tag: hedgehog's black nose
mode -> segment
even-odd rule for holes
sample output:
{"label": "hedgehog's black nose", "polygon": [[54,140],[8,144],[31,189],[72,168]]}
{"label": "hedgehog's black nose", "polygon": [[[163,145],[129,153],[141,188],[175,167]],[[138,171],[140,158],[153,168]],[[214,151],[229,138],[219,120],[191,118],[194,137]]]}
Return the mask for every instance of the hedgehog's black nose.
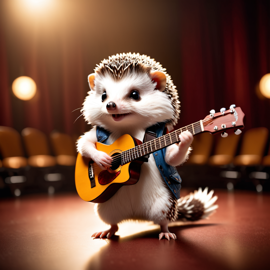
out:
{"label": "hedgehog's black nose", "polygon": [[116,108],[116,104],[114,102],[110,101],[106,106],[106,107],[108,111],[111,110],[115,110]]}

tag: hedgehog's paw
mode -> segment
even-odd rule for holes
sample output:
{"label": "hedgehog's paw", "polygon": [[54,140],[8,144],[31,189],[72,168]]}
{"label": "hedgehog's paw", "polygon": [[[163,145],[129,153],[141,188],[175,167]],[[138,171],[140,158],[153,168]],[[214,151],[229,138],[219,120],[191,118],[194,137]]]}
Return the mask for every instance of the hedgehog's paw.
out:
{"label": "hedgehog's paw", "polygon": [[177,239],[176,235],[175,234],[170,232],[168,228],[168,224],[169,222],[168,220],[164,220],[160,223],[161,233],[159,235],[159,239],[160,241],[163,237],[167,239],[168,240],[173,239],[173,240]]}
{"label": "hedgehog's paw", "polygon": [[92,237],[93,238],[95,239],[100,238],[105,239],[103,238],[108,238],[108,239],[115,235],[115,234],[118,230],[118,226],[116,225],[111,225],[111,228],[107,230],[99,232],[93,234]]}
{"label": "hedgehog's paw", "polygon": [[173,239],[173,240],[177,239],[176,235],[174,233],[168,232],[161,232],[159,235],[159,240],[160,240],[164,237],[168,240]]}

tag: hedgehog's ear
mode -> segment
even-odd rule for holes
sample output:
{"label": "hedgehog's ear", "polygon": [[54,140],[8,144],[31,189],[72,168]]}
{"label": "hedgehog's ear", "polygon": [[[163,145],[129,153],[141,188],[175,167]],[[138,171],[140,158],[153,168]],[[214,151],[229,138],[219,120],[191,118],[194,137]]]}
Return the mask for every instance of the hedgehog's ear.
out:
{"label": "hedgehog's ear", "polygon": [[166,76],[163,72],[159,71],[152,71],[154,72],[150,72],[150,76],[153,82],[154,81],[156,84],[156,89],[157,89],[163,92],[165,90],[166,86]]}
{"label": "hedgehog's ear", "polygon": [[91,90],[94,90],[95,84],[95,73],[93,73],[89,75],[88,78],[88,82]]}

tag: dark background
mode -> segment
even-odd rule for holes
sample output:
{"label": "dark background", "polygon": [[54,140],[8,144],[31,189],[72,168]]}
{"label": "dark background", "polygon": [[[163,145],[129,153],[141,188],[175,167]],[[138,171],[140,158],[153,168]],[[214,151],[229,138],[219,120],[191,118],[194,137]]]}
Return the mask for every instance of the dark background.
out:
{"label": "dark background", "polygon": [[[263,75],[270,72],[270,1],[259,0],[255,1],[240,0],[236,1],[196,0],[183,1],[139,0],[134,1],[122,0],[48,0],[48,5],[40,9],[31,10],[23,0],[0,0],[0,125],[11,126],[20,132],[25,126],[37,128],[48,134],[54,130],[71,134],[80,134],[88,129],[82,117],[75,121],[80,114],[79,110],[88,91],[87,77],[101,60],[113,54],[125,52],[137,52],[151,56],[163,65],[171,76],[179,92],[181,103],[181,118],[178,125],[183,126],[204,118],[212,108],[217,111],[222,107],[228,108],[232,103],[241,106],[246,115],[246,130],[253,127],[264,126],[270,128],[269,118],[270,112],[269,100],[259,98],[256,92],[256,86]],[[23,75],[32,77],[37,83],[38,93],[31,101],[20,101],[11,93],[11,85],[14,79]]]}

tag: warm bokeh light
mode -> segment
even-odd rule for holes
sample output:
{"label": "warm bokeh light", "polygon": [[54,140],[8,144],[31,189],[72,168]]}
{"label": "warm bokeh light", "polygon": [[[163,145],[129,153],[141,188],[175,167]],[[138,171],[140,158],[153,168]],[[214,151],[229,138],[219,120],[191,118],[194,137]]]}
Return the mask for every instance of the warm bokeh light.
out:
{"label": "warm bokeh light", "polygon": [[269,98],[270,98],[270,73],[266,74],[261,78],[259,85],[259,88],[260,92],[264,97]]}
{"label": "warm bokeh light", "polygon": [[50,1],[51,3],[51,0],[23,0],[27,6],[29,8],[34,10],[43,8],[49,4]]}
{"label": "warm bokeh light", "polygon": [[21,76],[14,80],[13,84],[12,85],[12,90],[15,96],[20,99],[25,100],[29,100],[33,98],[36,93],[36,84],[32,78],[25,76]]}

